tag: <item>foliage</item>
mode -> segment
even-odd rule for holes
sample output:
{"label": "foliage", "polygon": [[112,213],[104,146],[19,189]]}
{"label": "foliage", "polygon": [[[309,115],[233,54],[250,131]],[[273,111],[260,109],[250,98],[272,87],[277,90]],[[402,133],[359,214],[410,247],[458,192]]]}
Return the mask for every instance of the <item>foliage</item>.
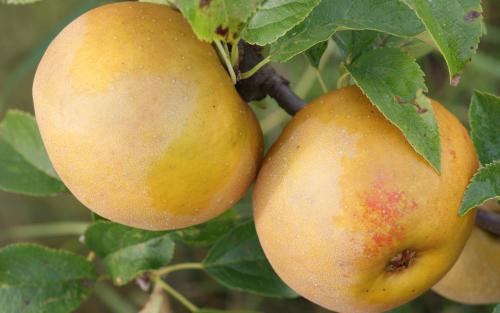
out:
{"label": "foliage", "polygon": [[[312,47],[319,42],[325,41],[337,31],[350,29],[363,30],[374,30],[393,35],[406,37],[410,36],[414,36],[422,32],[424,29],[417,17],[404,5],[398,1],[362,0],[350,1],[352,0],[323,0],[304,21],[296,26],[277,41],[271,45],[271,56],[274,61],[286,61],[290,59],[294,56]],[[352,10],[351,7],[356,7],[356,10]]]}
{"label": "foliage", "polygon": [[498,123],[500,116],[500,98],[493,95],[476,91],[472,98],[469,113],[471,128],[471,134],[482,166],[472,179],[465,194],[459,211],[462,216],[475,207],[481,205],[488,200],[500,197],[500,141],[499,137],[500,131],[500,123]]}
{"label": "foliage", "polygon": [[378,109],[400,129],[404,132],[410,144],[439,172],[440,168],[440,144],[438,127],[430,101],[422,94],[426,89],[423,78],[423,74],[416,62],[405,53],[393,48],[381,48],[363,53],[350,64],[346,66],[353,79]]}
{"label": "foliage", "polygon": [[186,244],[191,246],[200,248],[203,247],[208,247],[212,245],[223,235],[233,228],[237,223],[239,217],[235,210],[229,210],[216,218],[203,224],[194,226],[179,230],[173,233],[174,238],[181,241]]}
{"label": "foliage", "polygon": [[30,244],[16,244],[4,247],[0,251],[0,306],[5,313],[29,312],[54,313],[69,312],[77,308],[81,302],[89,296],[92,284],[96,280],[96,275],[91,264],[82,257],[67,251],[49,249],[42,246]]}
{"label": "foliage", "polygon": [[496,160],[500,160],[500,138],[498,135],[500,132],[500,125],[498,122],[500,119],[500,98],[490,94],[476,91],[473,96],[471,101],[469,117],[471,126],[471,133],[481,164],[486,165]]}
{"label": "foliage", "polygon": [[105,265],[114,282],[118,285],[122,285],[127,283],[147,270],[157,269],[168,264],[171,260],[174,252],[175,245],[168,233],[162,232],[153,232],[136,229],[110,222],[102,221],[98,221],[90,226],[85,233],[85,242],[96,254],[102,258]]}
{"label": "foliage", "polygon": [[259,243],[253,222],[250,221],[236,227],[218,240],[211,249],[203,262],[204,269],[221,283],[229,288],[247,291],[266,296],[285,297],[295,297],[296,295],[292,290],[287,287],[273,271],[265,256]]}
{"label": "foliage", "polygon": [[473,177],[470,184],[467,189],[462,203],[460,209],[460,214],[463,215],[467,213],[471,209],[477,206],[484,204],[487,200],[500,197],[500,159],[481,168]]}
{"label": "foliage", "polygon": [[448,65],[450,75],[450,79],[459,79],[459,75],[477,49],[482,28],[480,16],[482,11],[479,0],[460,0],[438,1],[414,0],[404,0],[416,13],[426,27],[433,41],[437,46],[443,55]]}
{"label": "foliage", "polygon": [[66,190],[66,188],[57,176],[50,163],[38,131],[35,120],[31,115],[18,111],[10,111],[6,116],[0,125],[0,174],[0,188],[7,191],[36,196],[47,196],[56,194]]}

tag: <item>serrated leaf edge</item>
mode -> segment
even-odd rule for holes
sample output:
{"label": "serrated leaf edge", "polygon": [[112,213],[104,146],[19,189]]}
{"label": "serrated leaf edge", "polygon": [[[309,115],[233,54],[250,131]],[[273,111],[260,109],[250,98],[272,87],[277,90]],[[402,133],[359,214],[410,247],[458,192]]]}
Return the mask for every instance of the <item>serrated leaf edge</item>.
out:
{"label": "serrated leaf edge", "polygon": [[488,201],[492,199],[500,199],[499,195],[488,198],[484,200],[480,203],[468,208],[463,208],[465,196],[469,190],[474,180],[474,178],[480,174],[482,170],[499,165],[500,165],[500,160],[495,160],[495,161],[479,168],[478,170],[473,176],[470,180],[468,185],[464,193],[464,196],[460,205],[458,212],[460,216],[464,216],[468,213],[474,208],[482,205]]}
{"label": "serrated leaf edge", "polygon": [[[39,249],[55,254],[69,256],[78,258],[86,263],[90,266],[91,270],[92,277],[83,277],[78,279],[66,280],[69,281],[73,281],[83,279],[97,279],[97,274],[94,267],[92,263],[87,260],[86,258],[81,255],[72,252],[67,250],[51,248],[43,245],[32,243],[14,243],[0,248],[0,257],[2,252],[14,249],[21,247],[31,248],[35,248]],[[15,285],[18,286],[32,286],[28,285],[22,284],[24,285]],[[39,285],[33,285],[36,286],[41,286]],[[45,285],[47,284],[42,284]]]}
{"label": "serrated leaf edge", "polygon": [[[426,24],[420,15],[411,5],[407,0],[399,0],[403,3],[409,7],[421,21],[430,37],[434,43],[434,47],[439,51],[445,61],[447,65],[449,76],[449,80],[451,84],[455,75],[460,75],[463,70],[463,68],[459,71],[455,73],[452,73],[452,72],[448,57],[446,56],[441,47],[436,40],[436,39],[431,31],[429,31]],[[478,45],[481,35],[480,36],[476,41],[476,44],[473,46],[475,47],[473,52],[471,56],[471,58],[477,53]],[[469,60],[464,63],[464,66],[471,61]],[[480,27],[483,29],[484,27],[485,26]],[[463,6],[460,4],[459,2],[460,6]]]}
{"label": "serrated leaf edge", "polygon": [[279,38],[283,37],[287,32],[291,30],[296,26],[303,22],[319,4],[320,4],[321,0],[311,0],[313,1],[317,1],[316,5],[313,6],[305,16],[294,24],[280,32],[276,35],[274,37],[271,41],[261,42],[254,40],[248,40],[248,38],[245,38],[245,32],[248,28],[248,24],[250,21],[260,9],[265,2],[265,1],[259,4],[259,5],[255,11],[247,20],[245,26],[241,31],[241,36],[247,43],[263,46],[269,45],[276,42]]}

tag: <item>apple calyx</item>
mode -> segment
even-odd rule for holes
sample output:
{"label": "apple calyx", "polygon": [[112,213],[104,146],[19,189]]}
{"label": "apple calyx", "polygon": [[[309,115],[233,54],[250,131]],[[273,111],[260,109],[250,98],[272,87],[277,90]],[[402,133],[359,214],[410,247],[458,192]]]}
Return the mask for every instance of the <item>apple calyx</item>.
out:
{"label": "apple calyx", "polygon": [[398,272],[406,269],[410,267],[410,266],[413,262],[416,256],[416,251],[408,249],[405,249],[394,256],[390,261],[386,268],[387,273],[388,272]]}

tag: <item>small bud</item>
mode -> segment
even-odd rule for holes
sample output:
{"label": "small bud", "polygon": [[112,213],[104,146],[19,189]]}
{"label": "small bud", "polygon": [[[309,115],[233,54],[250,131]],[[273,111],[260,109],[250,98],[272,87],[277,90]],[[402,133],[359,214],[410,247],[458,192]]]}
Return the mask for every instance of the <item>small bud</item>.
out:
{"label": "small bud", "polygon": [[136,277],[136,282],[141,289],[142,290],[146,292],[150,290],[151,286],[151,283],[150,278],[144,275],[137,278]]}
{"label": "small bud", "polygon": [[224,27],[221,25],[219,25],[216,29],[216,33],[219,35],[223,37],[226,37],[228,33],[229,29],[228,27]]}
{"label": "small bud", "polygon": [[460,83],[461,76],[458,74],[457,74],[453,76],[451,80],[450,84],[455,87]]}

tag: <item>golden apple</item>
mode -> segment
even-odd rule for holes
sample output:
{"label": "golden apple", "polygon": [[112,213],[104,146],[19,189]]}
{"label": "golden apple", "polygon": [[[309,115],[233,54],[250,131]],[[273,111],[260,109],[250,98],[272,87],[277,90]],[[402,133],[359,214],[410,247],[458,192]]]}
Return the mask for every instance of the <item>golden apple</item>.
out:
{"label": "golden apple", "polygon": [[348,87],[325,95],[309,104],[294,117],[271,149],[258,176],[253,196],[256,229],[265,253],[278,275],[300,295],[326,308],[341,312],[382,312],[398,306],[416,297],[434,285],[451,267],[460,253],[473,226],[474,212],[461,219],[457,213],[465,188],[479,165],[468,133],[455,117],[436,101],[432,103],[440,129],[442,170],[440,175],[411,147],[401,132],[383,116],[356,87]]}
{"label": "golden apple", "polygon": [[[437,293],[451,300],[467,304],[487,304],[500,302],[500,237],[491,234],[477,227],[475,227],[460,256],[455,264],[452,268],[433,288]],[[492,200],[484,207],[488,210],[500,213],[500,207],[497,203],[497,200]]]}
{"label": "golden apple", "polygon": [[260,128],[254,114],[239,96],[210,44],[199,41],[181,14],[163,5],[134,2],[121,2],[103,6],[86,13],[67,26],[51,43],[38,67],[33,86],[33,94],[36,116],[43,140],[56,171],[74,195],[93,211],[111,220],[128,225],[153,230],[174,229],[204,222],[216,216],[230,207],[242,197],[255,176],[262,149],[262,137]]}

